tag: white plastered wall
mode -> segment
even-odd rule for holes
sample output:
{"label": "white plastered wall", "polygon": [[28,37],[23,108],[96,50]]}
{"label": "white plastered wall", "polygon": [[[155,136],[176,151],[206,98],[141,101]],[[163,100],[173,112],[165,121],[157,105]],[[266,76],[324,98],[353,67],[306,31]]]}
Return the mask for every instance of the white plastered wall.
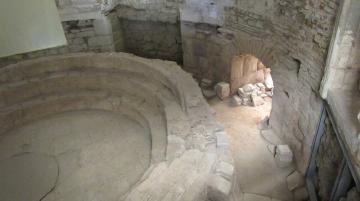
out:
{"label": "white plastered wall", "polygon": [[2,57],[38,50],[64,45],[66,44],[66,40],[56,6],[54,0],[33,0],[29,1],[17,0],[0,0],[0,57]]}

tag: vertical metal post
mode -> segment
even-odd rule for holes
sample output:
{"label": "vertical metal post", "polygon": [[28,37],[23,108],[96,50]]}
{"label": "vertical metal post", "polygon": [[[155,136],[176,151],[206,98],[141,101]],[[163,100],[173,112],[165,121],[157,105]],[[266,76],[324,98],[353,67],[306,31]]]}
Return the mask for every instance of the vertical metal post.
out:
{"label": "vertical metal post", "polygon": [[321,113],[319,122],[314,139],[312,146],[312,150],[311,153],[309,166],[307,170],[306,177],[306,183],[309,194],[310,200],[313,201],[317,201],[317,195],[316,191],[315,186],[317,182],[316,163],[316,158],[320,145],[321,139],[325,131],[325,126],[326,114],[325,105],[323,104],[321,111]]}
{"label": "vertical metal post", "polygon": [[343,158],[341,164],[341,168],[340,168],[334,185],[332,191],[331,196],[329,201],[339,201],[341,197],[347,196],[346,195],[353,179],[351,173],[349,169],[345,158]]}
{"label": "vertical metal post", "polygon": [[360,191],[360,178],[353,163],[351,161],[351,156],[346,147],[346,142],[343,136],[342,136],[337,128],[337,126],[332,114],[330,107],[327,107],[326,109],[330,120],[336,135],[337,139],[339,143],[344,157],[348,168],[356,185],[357,190]]}

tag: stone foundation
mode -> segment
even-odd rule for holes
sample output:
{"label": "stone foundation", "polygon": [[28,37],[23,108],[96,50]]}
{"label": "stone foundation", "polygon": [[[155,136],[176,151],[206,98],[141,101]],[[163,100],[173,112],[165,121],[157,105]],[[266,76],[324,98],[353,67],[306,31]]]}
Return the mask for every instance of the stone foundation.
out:
{"label": "stone foundation", "polygon": [[[10,135],[12,130],[59,113],[75,111],[98,110],[126,116],[138,123],[141,127],[150,132],[151,144],[151,164],[144,174],[121,200],[139,200],[143,197],[151,197],[155,200],[207,200],[209,196],[215,201],[221,198],[227,197],[232,186],[233,176],[233,166],[229,149],[229,140],[221,125],[216,122],[208,105],[203,98],[200,89],[190,75],[186,73],[173,62],[146,59],[123,53],[98,54],[94,53],[84,53],[49,57],[21,62],[4,67],[0,69],[0,91],[1,95],[0,104],[0,135],[5,136]],[[21,154],[23,145],[22,141],[13,141],[12,149],[1,151],[1,158],[12,157],[14,149],[16,154]],[[56,200],[61,198],[61,192],[49,196],[49,200]],[[214,178],[221,180],[220,184],[211,182]]]}
{"label": "stone foundation", "polygon": [[180,27],[178,23],[173,24],[165,22],[140,21],[134,20],[124,19],[120,19],[123,32],[124,50],[131,53],[144,57],[149,58],[156,58],[174,61],[178,63],[182,63],[182,53],[181,44]]}

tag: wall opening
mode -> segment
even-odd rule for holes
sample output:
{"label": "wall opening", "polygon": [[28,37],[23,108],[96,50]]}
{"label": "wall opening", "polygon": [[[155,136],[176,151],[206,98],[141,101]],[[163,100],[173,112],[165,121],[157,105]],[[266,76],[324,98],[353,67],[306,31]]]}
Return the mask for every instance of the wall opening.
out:
{"label": "wall opening", "polygon": [[247,53],[242,55],[237,55],[233,57],[231,62],[230,81],[230,91],[231,95],[235,95],[234,100],[238,97],[241,99],[242,105],[258,106],[263,104],[264,101],[272,102],[271,101],[273,95],[274,85],[273,80],[271,74],[271,69],[267,67],[256,57]]}
{"label": "wall opening", "polygon": [[271,70],[266,68],[266,67],[259,59],[254,56],[247,54],[246,55],[242,55],[234,56],[232,60],[231,67],[231,81],[230,79],[231,92],[232,94],[236,93],[238,89],[246,84],[249,84],[264,83],[265,79],[265,73],[270,73],[267,71]]}
{"label": "wall opening", "polygon": [[207,98],[210,105],[216,113],[217,120],[224,125],[224,128],[230,139],[231,148],[231,152],[234,157],[235,171],[239,173],[235,181],[241,188],[245,192],[250,192],[263,195],[267,195],[270,191],[272,197],[281,200],[294,200],[291,193],[286,185],[286,177],[293,172],[293,165],[291,160],[278,160],[279,154],[276,157],[277,145],[285,146],[283,142],[269,126],[269,118],[272,107],[272,100],[274,85],[271,74],[271,70],[266,66],[255,56],[248,54],[238,55],[229,58],[230,69],[229,74],[230,79],[216,84],[215,89],[216,96],[211,97],[205,95],[210,94],[204,86],[204,80],[199,84],[203,89],[203,93]]}

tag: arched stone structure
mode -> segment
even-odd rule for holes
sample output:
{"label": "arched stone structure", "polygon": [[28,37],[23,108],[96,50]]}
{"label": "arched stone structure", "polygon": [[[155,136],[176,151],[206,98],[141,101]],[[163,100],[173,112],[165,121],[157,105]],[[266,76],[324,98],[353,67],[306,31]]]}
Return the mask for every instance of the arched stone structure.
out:
{"label": "arched stone structure", "polygon": [[[221,25],[215,21],[207,24],[205,15],[205,20],[183,16],[182,29],[184,60],[184,68],[192,72],[196,75],[205,77],[217,82],[224,81],[229,82],[230,77],[231,61],[233,56],[241,54],[252,54],[261,60],[265,66],[271,68],[275,87],[273,99],[273,107],[270,119],[271,126],[286,143],[290,145],[295,154],[297,168],[304,174],[308,165],[310,154],[311,146],[319,118],[322,102],[318,92],[324,68],[326,55],[334,24],[339,1],[333,1],[329,4],[320,4],[319,1],[311,6],[308,2],[288,1],[281,3],[267,0],[251,1],[238,0],[234,2],[219,3],[213,5],[217,12],[217,19],[221,19]],[[319,15],[311,15],[305,11],[310,11]]]}

